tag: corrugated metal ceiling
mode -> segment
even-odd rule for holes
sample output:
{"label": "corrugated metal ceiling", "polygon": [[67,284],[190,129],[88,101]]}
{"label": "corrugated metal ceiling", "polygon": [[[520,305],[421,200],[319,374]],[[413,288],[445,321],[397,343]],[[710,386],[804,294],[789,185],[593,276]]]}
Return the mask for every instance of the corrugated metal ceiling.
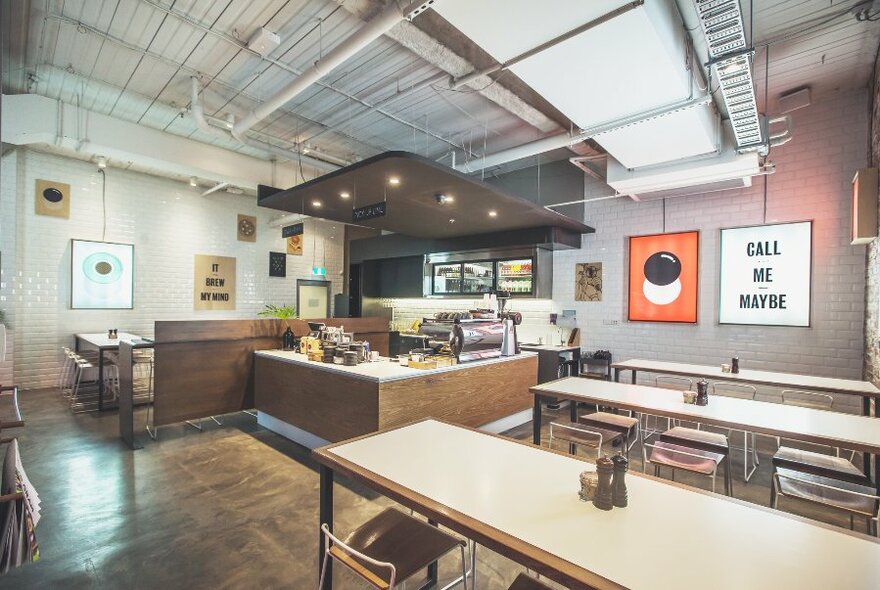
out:
{"label": "corrugated metal ceiling", "polygon": [[[34,74],[32,82],[14,72],[4,74],[4,92],[32,92],[80,104],[95,111],[262,157],[262,151],[201,133],[182,111],[189,105],[190,76],[201,78],[206,115],[241,117],[361,26],[363,21],[333,0],[221,0],[214,2],[189,0],[36,0],[31,3],[30,42],[24,66]],[[438,66],[384,36],[251,130],[255,136],[284,148],[303,142],[342,159],[360,159],[387,150],[407,150],[438,159],[456,146],[459,158],[490,153],[542,137],[544,133],[473,90],[449,91],[432,85],[406,94],[409,88],[442,72]],[[878,23],[859,22],[844,11],[856,1],[800,0],[763,0],[751,6],[744,0],[744,14],[754,13],[755,43],[773,42],[770,48],[770,79],[771,111],[777,93],[810,84],[816,96],[867,85],[880,36]],[[278,33],[283,42],[266,60],[244,49],[243,43],[260,25]],[[763,93],[763,49],[758,50],[754,64],[760,100]],[[400,93],[405,95],[385,107],[386,115],[366,106]],[[816,31],[790,36],[807,27],[819,27]]]}

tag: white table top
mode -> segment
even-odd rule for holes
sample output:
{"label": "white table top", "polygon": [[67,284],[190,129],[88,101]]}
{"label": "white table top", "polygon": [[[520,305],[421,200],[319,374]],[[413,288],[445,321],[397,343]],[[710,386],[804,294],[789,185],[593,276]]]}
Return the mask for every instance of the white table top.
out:
{"label": "white table top", "polygon": [[580,350],[580,346],[559,345],[545,344],[537,344],[521,343],[521,349],[536,351],[540,350],[547,351],[571,352]]}
{"label": "white table top", "polygon": [[590,402],[614,407],[720,426],[736,428],[773,436],[779,436],[880,454],[880,419],[836,412],[710,394],[708,406],[685,404],[680,391],[654,387],[570,377],[532,387],[531,391],[551,396]]}
{"label": "white table top", "polygon": [[143,339],[137,335],[125,332],[118,332],[118,338],[114,339],[109,339],[106,331],[102,333],[92,333],[76,334],[75,337],[84,342],[88,343],[97,348],[106,349],[118,348],[120,341],[130,341]]}
{"label": "white table top", "polygon": [[361,363],[355,366],[347,366],[308,360],[307,355],[292,351],[274,350],[263,350],[254,352],[258,356],[308,367],[320,370],[345,374],[354,378],[367,380],[375,382],[388,382],[457,370],[467,369],[499,363],[507,362],[531,356],[537,356],[537,353],[525,352],[519,355],[474,361],[451,366],[432,369],[419,369],[401,366],[396,362],[392,362],[386,357],[381,357],[378,362]]}
{"label": "white table top", "polygon": [[867,396],[880,397],[880,390],[870,382],[863,381],[755,370],[741,368],[738,374],[722,372],[720,366],[711,366],[683,363],[638,359],[631,359],[626,361],[612,364],[612,368],[627,370],[634,369],[638,371],[699,377],[728,381],[734,381],[835,393],[843,393]]}
{"label": "white table top", "polygon": [[[771,588],[775,590],[838,589],[876,589],[880,578],[880,543],[784,514],[646,477],[628,476],[629,507],[605,512],[577,499],[578,475],[588,465],[581,460],[453,425],[429,420],[327,448],[323,451],[343,459],[407,489],[481,523],[582,568],[579,578],[600,588],[625,587],[634,590]],[[442,512],[454,524],[461,517],[444,508]],[[606,578],[597,582],[590,573]]]}

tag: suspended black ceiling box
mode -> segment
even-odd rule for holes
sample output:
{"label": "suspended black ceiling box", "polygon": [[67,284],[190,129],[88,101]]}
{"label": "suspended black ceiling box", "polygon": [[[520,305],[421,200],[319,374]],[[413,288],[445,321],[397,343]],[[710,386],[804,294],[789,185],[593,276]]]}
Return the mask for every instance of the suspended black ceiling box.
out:
{"label": "suspended black ceiling box", "polygon": [[[378,155],[286,190],[259,187],[258,202],[260,206],[347,223],[353,223],[353,209],[385,202],[386,215],[357,221],[360,225],[421,238],[447,238],[537,227],[555,227],[581,234],[594,232],[592,228],[578,221],[502,191],[495,187],[410,152],[392,151]],[[446,203],[439,202],[438,195],[445,195]]]}

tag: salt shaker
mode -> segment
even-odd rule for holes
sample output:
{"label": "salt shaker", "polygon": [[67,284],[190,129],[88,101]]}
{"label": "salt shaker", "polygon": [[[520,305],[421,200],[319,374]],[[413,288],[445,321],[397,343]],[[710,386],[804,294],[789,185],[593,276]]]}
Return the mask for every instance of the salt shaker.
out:
{"label": "salt shaker", "polygon": [[602,457],[597,460],[596,465],[599,482],[597,491],[593,500],[594,506],[601,510],[611,510],[613,507],[612,484],[612,479],[614,468],[614,464],[612,460],[606,457]]}
{"label": "salt shaker", "polygon": [[626,507],[628,504],[628,494],[625,479],[625,475],[628,468],[628,460],[623,454],[619,453],[612,458],[614,469],[612,483],[612,502],[614,507]]}
{"label": "salt shaker", "polygon": [[700,406],[704,406],[708,405],[708,382],[704,379],[703,379],[697,383],[697,388],[696,405]]}

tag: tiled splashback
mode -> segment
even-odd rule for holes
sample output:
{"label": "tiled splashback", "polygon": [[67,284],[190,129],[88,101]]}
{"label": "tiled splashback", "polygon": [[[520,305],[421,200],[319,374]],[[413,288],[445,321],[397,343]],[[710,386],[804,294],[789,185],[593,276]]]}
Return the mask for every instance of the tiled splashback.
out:
{"label": "tiled splashback", "polygon": [[[382,306],[392,309],[392,324],[396,330],[406,331],[417,320],[427,317],[432,317],[436,311],[463,311],[482,307],[482,299],[442,299],[416,298],[410,299],[390,298],[382,300]],[[542,338],[544,342],[559,340],[559,330],[550,324],[550,314],[555,312],[552,300],[542,299],[512,299],[508,306],[509,309],[520,312],[523,317],[523,323],[518,329],[519,340],[523,342],[532,342]],[[568,330],[564,330],[564,337],[568,338]]]}

